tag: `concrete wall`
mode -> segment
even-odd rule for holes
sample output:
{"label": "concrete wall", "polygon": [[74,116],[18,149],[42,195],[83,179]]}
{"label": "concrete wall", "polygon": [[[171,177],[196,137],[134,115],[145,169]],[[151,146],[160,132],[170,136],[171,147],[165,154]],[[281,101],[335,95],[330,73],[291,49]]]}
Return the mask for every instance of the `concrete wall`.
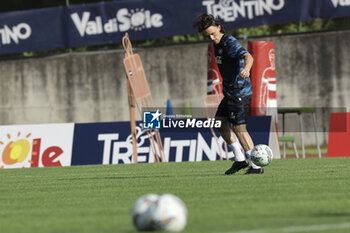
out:
{"label": "concrete wall", "polygon": [[[0,121],[1,125],[16,124],[74,122],[127,121],[129,116],[126,78],[123,63],[124,51],[111,51],[107,52],[76,53],[39,58],[4,61],[0,61]],[[206,92],[206,44],[195,44],[190,46],[181,45],[137,50],[142,59],[151,90],[156,106],[165,107],[167,99],[171,99],[174,106],[184,106],[184,101],[188,100],[195,106],[203,106],[202,97]]]}
{"label": "concrete wall", "polygon": [[[123,50],[80,53],[74,53],[48,57],[16,60],[0,61],[0,121],[1,125],[44,123],[77,122],[126,121],[129,117],[125,75],[123,64]],[[350,30],[341,31],[260,38],[255,40],[274,40],[276,52],[278,92],[278,105],[284,107],[299,107],[306,106],[329,107],[348,107],[350,102],[350,54]],[[135,50],[140,54],[155,102],[156,106],[165,107],[167,99],[171,99],[174,107],[184,107],[184,101],[189,100],[192,107],[204,107],[202,98],[206,93],[206,85],[207,43],[167,46]],[[320,119],[320,127],[326,130],[328,125],[327,119]],[[328,137],[323,134],[321,141],[325,143]]]}

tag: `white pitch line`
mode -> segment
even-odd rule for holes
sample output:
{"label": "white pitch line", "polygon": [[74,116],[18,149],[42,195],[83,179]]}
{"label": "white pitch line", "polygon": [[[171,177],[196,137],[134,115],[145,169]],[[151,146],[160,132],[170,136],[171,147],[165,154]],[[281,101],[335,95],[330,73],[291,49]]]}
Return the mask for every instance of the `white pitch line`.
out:
{"label": "white pitch line", "polygon": [[289,227],[279,228],[269,229],[249,230],[244,231],[240,231],[222,232],[220,233],[290,233],[307,232],[311,232],[324,231],[333,230],[350,229],[350,222],[345,222],[343,223],[330,224],[312,225],[301,226]]}

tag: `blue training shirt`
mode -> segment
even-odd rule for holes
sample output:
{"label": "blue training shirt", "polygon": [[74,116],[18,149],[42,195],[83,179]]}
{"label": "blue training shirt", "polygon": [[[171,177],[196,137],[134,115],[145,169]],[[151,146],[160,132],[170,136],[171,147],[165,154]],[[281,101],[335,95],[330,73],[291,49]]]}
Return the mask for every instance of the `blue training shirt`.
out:
{"label": "blue training shirt", "polygon": [[225,96],[245,97],[252,95],[252,84],[250,78],[243,78],[238,74],[243,70],[244,66],[244,59],[243,54],[247,53],[244,47],[240,44],[238,40],[232,36],[226,34],[225,33],[221,39],[219,44],[214,44],[215,50],[215,56],[221,75],[223,79],[223,92]]}

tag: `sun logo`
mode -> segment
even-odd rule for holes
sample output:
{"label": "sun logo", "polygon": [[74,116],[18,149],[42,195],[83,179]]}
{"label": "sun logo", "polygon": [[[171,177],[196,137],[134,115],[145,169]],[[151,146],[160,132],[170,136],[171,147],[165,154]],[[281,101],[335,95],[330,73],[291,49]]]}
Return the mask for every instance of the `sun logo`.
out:
{"label": "sun logo", "polygon": [[[29,154],[31,146],[31,144],[28,140],[28,139],[31,135],[31,133],[30,133],[25,136],[25,139],[19,139],[15,141],[11,141],[12,138],[10,134],[7,134],[7,137],[10,141],[7,144],[4,149],[2,153],[2,160],[3,164],[10,165],[12,165],[18,163],[22,163],[26,159]],[[21,132],[18,132],[17,137],[21,137]],[[0,145],[4,145],[5,143],[1,141],[0,140]]]}
{"label": "sun logo", "polygon": [[0,141],[0,169],[5,168],[20,168],[39,167],[58,166],[62,166],[61,161],[64,152],[61,147],[56,145],[50,146],[46,144],[42,137],[35,137],[36,132],[22,135],[20,131],[18,131],[17,135],[12,136],[9,132],[5,137],[7,136],[7,140]]}
{"label": "sun logo", "polygon": [[134,10],[133,9],[129,11],[131,12],[130,16],[131,24],[131,29],[135,30],[136,31],[140,31],[147,27],[144,25],[146,20],[145,10],[143,9],[138,9],[138,8]]}

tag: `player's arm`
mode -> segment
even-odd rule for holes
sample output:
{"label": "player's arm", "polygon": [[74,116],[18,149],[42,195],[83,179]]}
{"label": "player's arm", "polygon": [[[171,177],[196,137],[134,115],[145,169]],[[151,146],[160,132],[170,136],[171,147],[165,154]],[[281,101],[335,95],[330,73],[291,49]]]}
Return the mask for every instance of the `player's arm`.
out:
{"label": "player's arm", "polygon": [[240,76],[244,78],[248,78],[250,75],[250,71],[253,64],[254,59],[253,58],[249,52],[246,53],[242,55],[244,59],[244,63],[245,65],[243,70],[241,71]]}

